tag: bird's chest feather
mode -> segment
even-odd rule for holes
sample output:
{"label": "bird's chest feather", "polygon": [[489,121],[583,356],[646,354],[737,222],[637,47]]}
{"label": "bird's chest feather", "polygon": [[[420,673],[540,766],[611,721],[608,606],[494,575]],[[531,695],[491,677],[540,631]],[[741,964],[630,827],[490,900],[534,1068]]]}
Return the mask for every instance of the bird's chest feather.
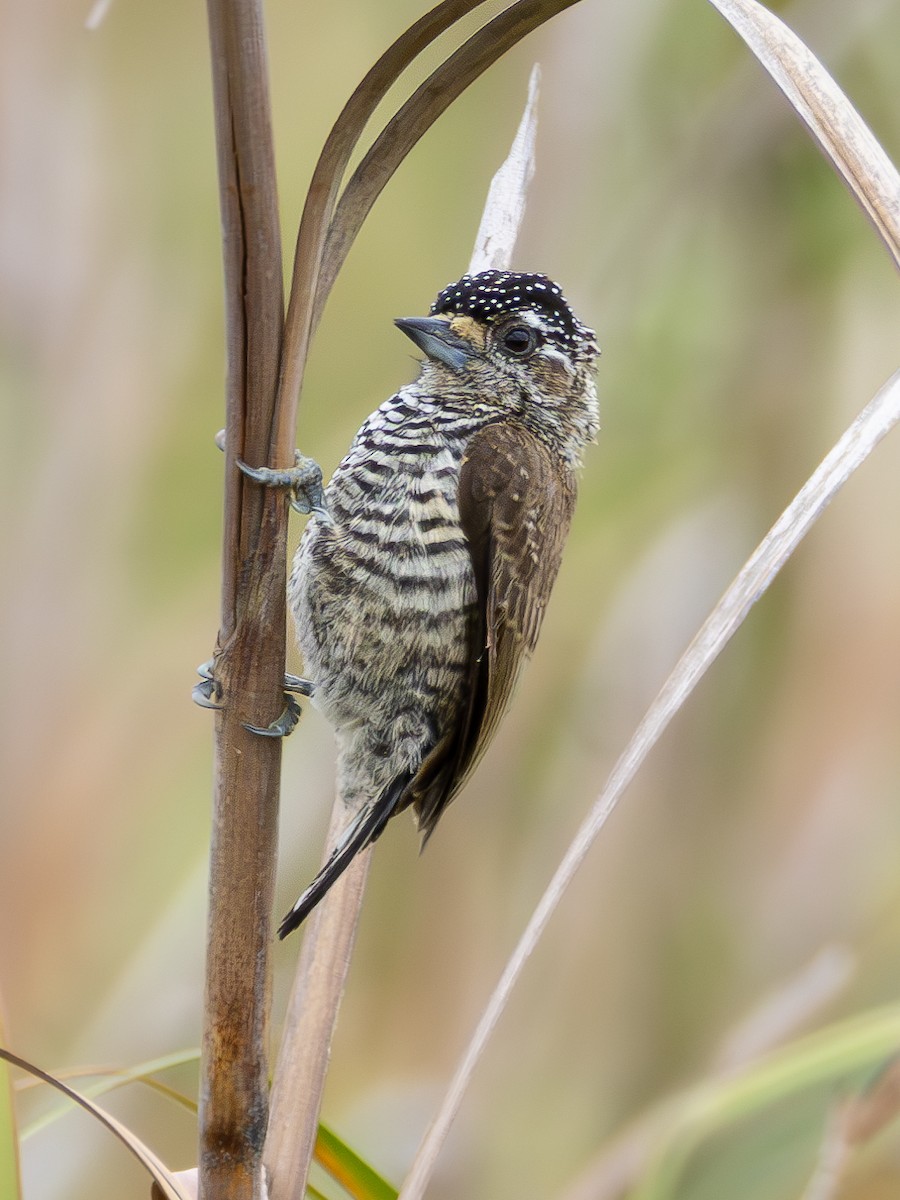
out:
{"label": "bird's chest feather", "polygon": [[311,520],[301,542],[291,580],[291,598],[300,644],[309,670],[320,689],[319,701],[328,710],[351,702],[350,689],[408,690],[431,674],[435,660],[454,653],[464,639],[467,616],[475,599],[474,577],[467,545],[459,524],[457,493],[461,453],[446,447],[427,456],[394,455],[391,472],[380,471],[378,460],[344,461],[327,489],[327,502],[333,523]]}

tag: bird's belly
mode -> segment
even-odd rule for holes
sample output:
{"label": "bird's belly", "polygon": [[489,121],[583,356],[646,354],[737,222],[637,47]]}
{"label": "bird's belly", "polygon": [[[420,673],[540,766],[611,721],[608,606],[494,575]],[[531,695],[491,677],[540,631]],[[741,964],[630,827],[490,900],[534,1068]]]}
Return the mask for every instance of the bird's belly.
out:
{"label": "bird's belly", "polygon": [[315,702],[338,731],[363,723],[374,745],[392,739],[401,726],[425,745],[433,742],[460,706],[467,663],[469,618],[475,599],[474,576],[462,533],[441,526],[441,540],[427,540],[437,528],[410,522],[404,529],[393,523],[376,542],[367,529],[350,527],[336,532],[323,528],[300,549],[292,583],[292,605],[307,672],[316,684]]}

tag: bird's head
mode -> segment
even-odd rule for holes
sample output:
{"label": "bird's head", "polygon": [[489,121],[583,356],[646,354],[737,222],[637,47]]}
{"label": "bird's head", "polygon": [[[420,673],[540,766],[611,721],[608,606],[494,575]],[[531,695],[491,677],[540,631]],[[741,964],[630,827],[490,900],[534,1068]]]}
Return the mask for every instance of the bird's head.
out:
{"label": "bird's head", "polygon": [[566,457],[577,458],[583,445],[594,438],[598,428],[594,367],[599,352],[593,331],[576,318],[558,285],[543,275],[492,270],[464,277],[440,291],[427,318],[405,318],[395,322],[428,357],[423,372],[452,375],[453,391],[470,389],[480,401],[490,396],[504,416],[512,416],[557,441],[561,437]]}

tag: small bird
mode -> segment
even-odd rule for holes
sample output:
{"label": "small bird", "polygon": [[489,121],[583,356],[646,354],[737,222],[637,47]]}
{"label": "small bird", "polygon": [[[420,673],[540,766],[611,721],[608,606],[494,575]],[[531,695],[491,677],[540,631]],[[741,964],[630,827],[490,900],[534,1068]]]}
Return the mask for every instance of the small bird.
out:
{"label": "small bird", "polygon": [[332,855],[278,928],[282,938],[299,925],[358,853],[378,838],[390,818],[411,807],[426,844],[444,810],[466,781],[497,729],[525,660],[534,650],[573,512],[582,451],[598,434],[598,408],[593,373],[598,350],[594,333],[576,318],[558,286],[544,275],[491,270],[463,277],[440,292],[428,317],[396,320],[425,356],[418,379],[389,398],[364,422],[305,529],[290,573],[289,600],[308,673],[315,682],[313,701],[337,731],[339,792],[352,816]]}

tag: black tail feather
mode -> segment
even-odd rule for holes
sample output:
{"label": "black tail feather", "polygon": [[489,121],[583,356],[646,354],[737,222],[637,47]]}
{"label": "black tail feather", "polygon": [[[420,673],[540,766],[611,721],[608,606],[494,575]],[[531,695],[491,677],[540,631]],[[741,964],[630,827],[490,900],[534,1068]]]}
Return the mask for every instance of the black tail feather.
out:
{"label": "black tail feather", "polygon": [[379,837],[388,821],[395,813],[413,776],[409,771],[393,781],[372,804],[361,809],[351,822],[327,861],[278,927],[278,938],[283,939],[301,924],[351,863],[354,857]]}

